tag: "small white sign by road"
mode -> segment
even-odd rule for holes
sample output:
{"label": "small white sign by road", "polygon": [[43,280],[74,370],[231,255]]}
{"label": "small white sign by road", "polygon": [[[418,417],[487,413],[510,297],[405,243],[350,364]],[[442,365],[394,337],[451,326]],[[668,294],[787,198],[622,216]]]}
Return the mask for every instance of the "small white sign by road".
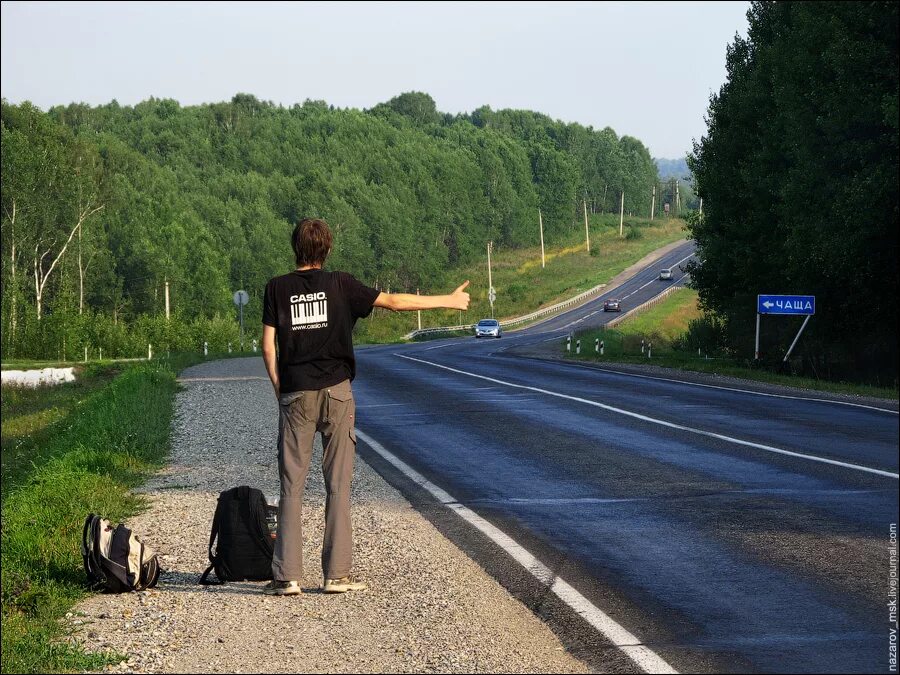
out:
{"label": "small white sign by road", "polygon": [[243,290],[239,290],[234,293],[233,300],[235,305],[240,307],[248,304],[249,300],[249,296],[247,292]]}

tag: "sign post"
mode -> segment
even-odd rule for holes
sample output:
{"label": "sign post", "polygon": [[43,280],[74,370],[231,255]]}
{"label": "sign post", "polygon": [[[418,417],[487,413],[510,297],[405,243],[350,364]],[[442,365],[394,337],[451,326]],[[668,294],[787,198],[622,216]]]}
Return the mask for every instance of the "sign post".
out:
{"label": "sign post", "polygon": [[243,290],[239,290],[234,293],[233,300],[235,304],[239,307],[240,313],[240,339],[241,351],[243,351],[243,337],[244,333],[243,324],[243,306],[247,304],[249,300],[249,296],[247,292]]}
{"label": "sign post", "polygon": [[805,319],[783,359],[785,364],[798,341],[810,318],[815,312],[815,296],[799,295],[757,295],[757,315],[755,349],[755,361],[759,361],[759,348],[760,318],[762,314],[791,315],[806,315]]}
{"label": "sign post", "polygon": [[[759,348],[760,326],[760,321],[761,313],[757,312],[756,324],[755,343],[755,352],[754,360],[757,361],[759,360]],[[699,355],[699,347],[698,349],[698,357]]]}
{"label": "sign post", "polygon": [[807,315],[799,331],[784,357],[783,363],[787,363],[789,357],[807,324],[809,321],[811,315]]}

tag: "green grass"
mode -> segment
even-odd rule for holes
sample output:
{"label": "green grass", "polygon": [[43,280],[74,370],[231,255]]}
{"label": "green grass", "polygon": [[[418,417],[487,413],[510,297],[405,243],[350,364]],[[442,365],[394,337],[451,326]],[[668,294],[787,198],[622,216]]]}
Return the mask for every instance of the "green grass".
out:
{"label": "green grass", "polygon": [[[752,367],[746,361],[717,355],[713,358],[672,349],[672,341],[686,331],[689,321],[700,316],[696,291],[686,289],[673,293],[658,304],[624,321],[613,329],[596,329],[579,332],[575,337],[582,340],[582,355],[568,354],[571,359],[603,363],[631,363],[650,364],[681,370],[712,373],[750,380],[827,392],[850,394],[898,400],[898,389],[876,387],[854,383],[836,382],[795,376]],[[641,340],[652,343],[651,359],[641,353]],[[595,353],[594,342],[597,337],[604,341],[604,357]],[[565,354],[564,340],[560,339],[561,353]]]}
{"label": "green grass", "polygon": [[52,445],[46,442],[59,432],[59,423],[64,422],[93,393],[110,382],[123,369],[119,366],[105,364],[75,369],[76,381],[72,382],[35,388],[15,386],[4,386],[2,392],[2,432],[0,436],[0,448],[2,452],[2,491],[3,495],[48,458],[47,453],[52,450]]}
{"label": "green grass", "polygon": [[[605,283],[647,254],[667,244],[685,237],[684,222],[678,219],[655,219],[626,218],[624,229],[636,231],[639,235],[631,239],[618,237],[618,216],[594,214],[590,219],[592,254],[585,251],[583,223],[562,241],[545,247],[546,268],[541,268],[540,247],[504,250],[496,247],[492,258],[493,284],[497,291],[494,316],[501,320],[529,313],[577,294],[601,283]],[[474,323],[491,315],[488,298],[487,267],[486,258],[477,264],[447,271],[444,280],[433,287],[421,289],[423,293],[436,294],[448,293],[465,280],[470,280],[471,305],[468,311],[438,310],[422,312],[422,328]],[[395,313],[377,308],[368,319],[358,322],[354,341],[360,343],[377,343],[394,342],[417,327],[416,312]],[[404,292],[410,289],[390,289],[394,292]]]}
{"label": "green grass", "polygon": [[44,672],[98,669],[119,659],[114,655],[87,654],[65,643],[61,618],[84,594],[84,574],[79,549],[82,523],[89,512],[99,513],[115,522],[136,514],[145,504],[130,490],[163,465],[168,452],[177,370],[203,358],[192,355],[175,355],[167,360],[98,368],[83,374],[81,382],[32,390],[3,388],[2,586],[2,672]]}
{"label": "green grass", "polygon": [[[697,306],[698,296],[695,290],[684,288],[672,292],[660,302],[644,311],[626,319],[619,327],[620,331],[626,335],[633,335],[650,340],[654,340],[666,345],[686,331],[690,320],[701,317],[701,313]],[[668,284],[659,281],[660,288],[664,288]]]}

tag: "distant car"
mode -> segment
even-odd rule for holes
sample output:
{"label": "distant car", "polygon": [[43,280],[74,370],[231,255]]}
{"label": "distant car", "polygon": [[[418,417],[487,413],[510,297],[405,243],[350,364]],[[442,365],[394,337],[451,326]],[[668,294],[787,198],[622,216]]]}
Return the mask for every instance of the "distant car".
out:
{"label": "distant car", "polygon": [[619,300],[615,299],[609,299],[604,302],[603,310],[604,312],[611,311],[616,311],[620,313],[621,309]]}
{"label": "distant car", "polygon": [[665,268],[660,270],[659,276],[659,280],[672,280],[673,276],[673,271],[669,268]]}
{"label": "distant car", "polygon": [[482,319],[475,327],[475,338],[486,337],[492,337],[499,338],[503,335],[499,321],[492,319]]}

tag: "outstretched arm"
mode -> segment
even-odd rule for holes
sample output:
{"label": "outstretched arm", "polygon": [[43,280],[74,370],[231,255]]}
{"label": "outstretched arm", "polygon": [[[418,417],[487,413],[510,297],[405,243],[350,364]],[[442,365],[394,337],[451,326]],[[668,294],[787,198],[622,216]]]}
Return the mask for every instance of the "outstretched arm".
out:
{"label": "outstretched arm", "polygon": [[467,310],[471,296],[465,291],[470,281],[466,281],[449,295],[418,295],[393,293],[395,294],[380,293],[374,302],[374,306],[389,309],[395,311],[409,311],[445,308],[450,309]]}

